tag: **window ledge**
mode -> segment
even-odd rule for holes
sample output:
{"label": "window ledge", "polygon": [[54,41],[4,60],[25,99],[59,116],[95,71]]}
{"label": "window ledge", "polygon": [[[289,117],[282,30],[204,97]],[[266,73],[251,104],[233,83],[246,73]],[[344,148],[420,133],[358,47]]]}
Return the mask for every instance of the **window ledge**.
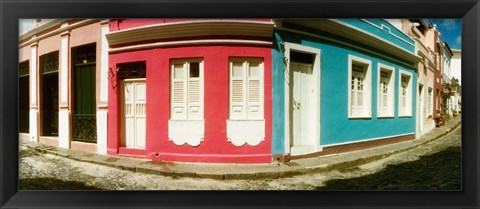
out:
{"label": "window ledge", "polygon": [[411,115],[399,115],[399,118],[410,118],[414,116]]}
{"label": "window ledge", "polygon": [[349,119],[370,119],[373,117],[369,116],[349,116]]}
{"label": "window ledge", "polygon": [[394,115],[379,115],[381,116],[376,116],[379,118],[394,118]]}
{"label": "window ledge", "polygon": [[227,138],[233,145],[237,146],[241,146],[245,144],[252,146],[257,146],[261,142],[265,140],[265,120],[227,120]]}
{"label": "window ledge", "polygon": [[174,142],[177,145],[182,145],[187,144],[191,146],[198,146],[204,139],[204,120],[168,120],[168,132],[169,140]]}

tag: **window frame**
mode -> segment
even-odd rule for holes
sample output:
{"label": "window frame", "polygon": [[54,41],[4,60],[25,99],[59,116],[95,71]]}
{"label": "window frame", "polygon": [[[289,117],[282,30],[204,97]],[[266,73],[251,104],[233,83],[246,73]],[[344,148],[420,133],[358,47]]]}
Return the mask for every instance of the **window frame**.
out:
{"label": "window frame", "polygon": [[[170,91],[169,89],[170,96],[170,120],[185,120],[189,121],[196,120],[204,120],[204,58],[176,58],[174,59],[170,59],[169,65],[170,67]],[[199,62],[199,77],[192,80],[199,80],[199,111],[198,115],[191,114],[189,111],[191,104],[189,97],[190,79],[190,64]],[[174,113],[175,109],[174,92],[174,82],[179,80],[183,80],[184,84],[183,85],[184,91],[183,95],[184,99],[184,105],[185,111],[184,116],[179,114]],[[179,64],[183,65],[182,79],[175,79],[175,65]]]}
{"label": "window frame", "polygon": [[[379,63],[378,62],[377,67],[377,86],[378,84],[377,91],[377,117],[381,118],[390,117],[394,117],[394,106],[395,78],[395,67]],[[381,91],[381,72],[383,71],[390,71],[390,77],[388,83],[388,91],[387,95],[388,99],[388,107],[387,112],[383,112],[382,109],[382,98],[381,98],[383,95]]]}
{"label": "window frame", "polygon": [[432,116],[433,118],[433,113],[434,107],[433,103],[434,99],[434,89],[431,83],[432,82],[430,82],[427,88],[427,98],[428,96],[427,102],[428,108],[428,112],[427,116]]}
{"label": "window frame", "polygon": [[[412,105],[413,101],[413,73],[407,71],[400,68],[399,72],[398,81],[398,113],[399,117],[412,117],[413,111]],[[402,106],[403,99],[402,90],[402,77],[404,76],[408,76],[409,80],[407,86],[405,98],[406,102],[405,101],[406,108],[405,112],[402,111],[403,107]]]}
{"label": "window frame", "polygon": [[[349,54],[348,57],[348,83],[347,87],[348,95],[348,118],[371,118],[372,116],[372,61],[368,59],[356,56]],[[360,113],[356,113],[352,111],[352,106],[354,101],[352,101],[352,73],[353,75],[352,69],[352,65],[354,62],[363,64],[367,65],[366,72],[364,77],[363,90],[363,105],[362,109]]]}
{"label": "window frame", "polygon": [[[256,58],[250,57],[246,58],[238,57],[229,57],[228,61],[229,71],[228,75],[229,79],[229,101],[228,105],[229,107],[229,111],[228,120],[246,121],[247,120],[264,120],[264,104],[265,100],[264,95],[265,87],[264,89],[265,69],[264,60],[262,57]],[[242,73],[243,89],[242,96],[243,98],[242,105],[245,110],[242,114],[233,114],[233,80],[238,80],[233,77],[233,62],[238,62],[242,63]],[[259,109],[258,113],[254,114],[250,113],[249,109],[250,105],[249,100],[249,84],[251,80],[259,80],[259,93],[258,91],[259,99]],[[259,63],[259,67],[258,76],[253,79],[250,78],[249,73],[249,65],[254,62]]]}

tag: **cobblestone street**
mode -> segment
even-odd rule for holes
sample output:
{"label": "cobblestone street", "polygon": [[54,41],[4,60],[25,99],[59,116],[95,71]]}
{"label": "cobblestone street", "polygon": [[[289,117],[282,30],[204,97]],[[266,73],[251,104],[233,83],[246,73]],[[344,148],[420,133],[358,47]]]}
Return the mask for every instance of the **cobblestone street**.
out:
{"label": "cobblestone street", "polygon": [[295,176],[290,178],[284,178],[260,180],[219,180],[184,177],[170,177],[151,174],[137,173],[110,167],[77,161],[50,154],[39,153],[25,145],[20,144],[20,189],[25,190],[162,190],[316,190],[451,190],[461,190],[461,126],[445,136],[410,150],[396,154],[386,158],[356,167],[343,170],[333,170],[326,172]]}

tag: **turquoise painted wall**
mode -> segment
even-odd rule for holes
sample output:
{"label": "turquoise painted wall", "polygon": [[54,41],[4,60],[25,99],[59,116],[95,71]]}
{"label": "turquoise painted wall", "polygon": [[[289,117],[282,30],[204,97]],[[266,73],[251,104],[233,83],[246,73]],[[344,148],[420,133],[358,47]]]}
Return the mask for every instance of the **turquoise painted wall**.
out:
{"label": "turquoise painted wall", "polygon": [[[284,131],[285,127],[284,122],[284,72],[283,53],[280,42],[290,42],[321,49],[320,70],[321,75],[320,86],[320,145],[327,145],[404,134],[415,132],[415,110],[416,86],[417,82],[415,69],[410,66],[395,62],[388,61],[372,54],[335,43],[319,39],[282,31],[274,31],[274,44],[272,52],[273,88],[273,135],[272,154],[284,154]],[[372,61],[372,93],[372,117],[368,119],[348,119],[348,54],[364,58]],[[395,116],[392,118],[377,118],[377,64],[380,63],[395,67]],[[398,83],[399,69],[413,73],[412,94],[412,117],[398,117]],[[361,45],[360,43],[356,43],[349,41],[350,44]],[[318,31],[317,34],[322,33]]]}
{"label": "turquoise painted wall", "polygon": [[339,19],[339,21],[349,24],[359,29],[366,31],[382,38],[398,46],[407,50],[407,51],[414,52],[415,48],[415,41],[402,32],[385,20],[379,19]]}

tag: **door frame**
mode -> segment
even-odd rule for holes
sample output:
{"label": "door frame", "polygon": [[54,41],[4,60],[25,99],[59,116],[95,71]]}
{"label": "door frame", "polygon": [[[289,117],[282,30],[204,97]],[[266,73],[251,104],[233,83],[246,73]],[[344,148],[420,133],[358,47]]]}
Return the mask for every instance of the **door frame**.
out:
{"label": "door frame", "polygon": [[[320,98],[321,90],[320,86],[321,66],[320,62],[321,50],[317,48],[306,46],[299,44],[284,42],[285,51],[284,52],[284,57],[286,61],[285,65],[284,78],[284,118],[285,126],[284,131],[284,146],[286,154],[295,155],[299,155],[312,153],[322,151],[322,146],[320,146]],[[313,146],[309,147],[305,152],[299,153],[291,153],[290,140],[290,113],[291,109],[290,104],[290,86],[289,81],[292,74],[290,71],[290,51],[295,51],[314,55],[314,60],[312,72],[312,76],[314,76],[315,80],[314,84],[315,88],[314,88],[317,98],[314,102],[314,111],[317,111],[315,121],[319,125],[315,126],[314,132],[315,140],[313,143]]]}
{"label": "door frame", "polygon": [[[419,133],[423,133],[424,129],[424,122],[425,124],[424,117],[424,110],[425,104],[424,97],[425,85],[422,84],[424,83],[419,83],[418,93],[419,95],[419,129]],[[420,88],[421,86],[421,90]]]}
{"label": "door frame", "polygon": [[[126,138],[126,134],[124,126],[125,126],[124,108],[125,100],[124,95],[124,91],[125,83],[128,82],[134,83],[139,82],[144,82],[146,87],[147,84],[146,79],[147,78],[134,78],[130,79],[124,79],[120,80],[120,108],[120,129],[121,129],[119,145],[118,147],[122,147],[127,149],[142,150],[146,150],[147,144],[146,137],[145,140],[145,148],[140,148],[136,147],[136,141],[137,139],[135,137],[134,142],[135,146],[133,147],[127,147],[126,144],[127,143]],[[122,144],[122,140],[125,140],[125,144]],[[145,136],[146,134],[146,130],[145,130]],[[147,115],[145,115],[146,119]]]}
{"label": "door frame", "polygon": [[[424,126],[425,122],[424,117],[425,109],[424,111],[425,103],[424,91],[425,92],[424,78],[421,74],[418,79],[416,91],[417,91],[417,97],[416,102],[417,106],[416,117],[416,138],[420,137],[424,131]],[[420,86],[422,86],[422,90],[420,92]]]}

